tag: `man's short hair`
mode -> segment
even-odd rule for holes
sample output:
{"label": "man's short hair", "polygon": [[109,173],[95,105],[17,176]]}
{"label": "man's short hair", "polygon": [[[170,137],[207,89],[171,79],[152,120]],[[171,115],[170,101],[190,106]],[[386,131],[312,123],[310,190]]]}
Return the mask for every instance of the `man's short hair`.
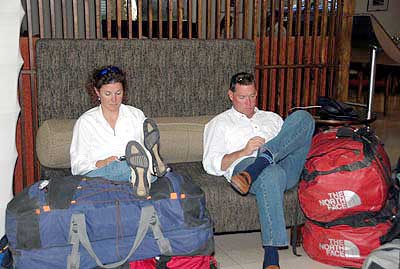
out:
{"label": "man's short hair", "polygon": [[236,84],[243,85],[250,85],[255,83],[254,77],[253,74],[245,72],[241,72],[232,76],[230,83],[230,89],[232,92],[236,92],[235,91]]}

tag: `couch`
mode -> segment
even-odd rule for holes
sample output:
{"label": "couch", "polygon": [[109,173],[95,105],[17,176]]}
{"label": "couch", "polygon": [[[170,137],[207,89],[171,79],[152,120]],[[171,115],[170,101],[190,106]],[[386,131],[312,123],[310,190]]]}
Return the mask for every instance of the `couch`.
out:
{"label": "couch", "polygon": [[[89,96],[84,89],[84,84],[90,71],[100,65],[115,64],[127,71],[127,103],[142,109],[147,116],[155,119],[160,129],[161,139],[161,154],[170,167],[175,171],[189,177],[205,191],[207,206],[213,220],[215,233],[260,230],[256,201],[253,195],[242,196],[235,192],[225,178],[208,175],[202,168],[202,145],[204,125],[214,116],[230,107],[227,92],[230,77],[240,71],[255,72],[255,44],[248,40],[52,40],[38,40],[37,47],[38,120],[40,125],[36,139],[36,150],[41,169],[41,178],[50,178],[70,174],[69,149],[74,122],[82,113],[92,107]],[[304,222],[304,218],[298,207],[297,190],[293,189],[285,193],[285,211],[286,223],[288,227]]]}

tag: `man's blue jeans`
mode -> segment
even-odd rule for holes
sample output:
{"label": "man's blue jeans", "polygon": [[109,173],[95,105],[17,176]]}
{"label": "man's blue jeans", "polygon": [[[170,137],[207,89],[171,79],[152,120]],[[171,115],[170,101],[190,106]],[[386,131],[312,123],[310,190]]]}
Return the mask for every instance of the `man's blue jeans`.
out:
{"label": "man's blue jeans", "polygon": [[[103,167],[93,170],[84,175],[90,177],[103,177],[110,180],[119,181],[129,181],[131,176],[131,170],[129,166],[126,161],[120,161],[116,160]],[[151,177],[151,183],[155,182],[157,179],[157,177],[153,175]]]}
{"label": "man's blue jeans", "polygon": [[[286,118],[280,132],[276,137],[264,144],[262,148],[266,149],[271,152],[273,159],[273,163],[267,166],[261,173],[257,179],[251,186],[250,193],[255,194],[258,208],[261,227],[263,246],[284,246],[288,245],[288,241],[284,216],[283,199],[285,191],[292,188],[297,185],[302,170],[310,147],[315,125],[313,117],[308,112],[299,110],[293,113]],[[251,157],[243,160],[236,165],[233,174],[243,171],[248,166],[254,162],[255,158]]]}

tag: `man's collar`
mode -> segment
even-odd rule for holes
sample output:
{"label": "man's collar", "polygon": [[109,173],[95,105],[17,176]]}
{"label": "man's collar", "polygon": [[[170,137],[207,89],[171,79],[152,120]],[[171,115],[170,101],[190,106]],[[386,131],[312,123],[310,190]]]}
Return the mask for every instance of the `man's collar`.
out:
{"label": "man's collar", "polygon": [[[234,108],[234,106],[231,107],[233,108],[231,108],[234,114],[235,115],[240,118],[246,118],[248,117],[244,114],[238,111]],[[260,110],[256,107],[254,109],[254,113],[252,117]]]}

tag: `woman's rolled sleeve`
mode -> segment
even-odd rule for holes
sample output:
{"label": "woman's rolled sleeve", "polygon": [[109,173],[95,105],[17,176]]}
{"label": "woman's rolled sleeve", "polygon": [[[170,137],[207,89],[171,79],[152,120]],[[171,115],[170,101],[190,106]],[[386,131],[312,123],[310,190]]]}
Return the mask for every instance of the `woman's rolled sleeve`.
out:
{"label": "woman's rolled sleeve", "polygon": [[85,124],[82,119],[78,119],[74,127],[70,150],[71,166],[71,173],[74,175],[82,175],[87,173],[92,170],[96,169],[96,161],[98,160],[93,160],[89,159],[89,154],[88,154],[90,146],[91,134],[91,129],[86,122]]}

